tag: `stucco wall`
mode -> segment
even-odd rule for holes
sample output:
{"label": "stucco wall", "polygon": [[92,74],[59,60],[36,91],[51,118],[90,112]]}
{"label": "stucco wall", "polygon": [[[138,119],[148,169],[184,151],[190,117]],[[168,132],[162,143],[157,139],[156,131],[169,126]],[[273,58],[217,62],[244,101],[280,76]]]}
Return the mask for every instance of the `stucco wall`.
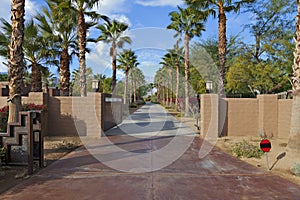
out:
{"label": "stucco wall", "polygon": [[[209,131],[207,130],[213,130],[215,135],[230,136],[252,136],[256,137],[260,133],[273,134],[274,137],[281,138],[289,138],[292,99],[278,100],[276,95],[260,95],[255,99],[230,98],[224,99],[219,99],[219,103],[214,105],[216,108],[211,108],[211,98],[215,101],[219,98],[218,95],[212,94],[207,95],[201,95],[201,135],[205,136]],[[222,114],[221,110],[226,110],[226,114],[222,117]],[[223,118],[225,119],[223,124],[222,121]],[[219,133],[221,129],[223,133]],[[221,104],[220,102],[227,102]],[[226,109],[223,108],[225,105]],[[214,126],[214,128],[210,127]]]}
{"label": "stucco wall", "polygon": [[257,108],[258,106],[258,100],[256,99],[226,99],[227,103],[227,124],[228,122],[227,129],[227,133],[231,135],[238,136],[248,135],[251,136],[257,136],[258,119],[258,115],[259,113]]}
{"label": "stucco wall", "polygon": [[[45,124],[43,128],[45,136],[78,136],[76,135],[98,137],[106,130],[122,122],[122,101],[112,102],[105,102],[106,97],[111,97],[111,94],[95,93],[88,93],[87,97],[72,97],[50,96],[45,93],[29,93],[29,97],[22,97],[22,103],[30,103],[47,105],[47,111],[44,116]],[[0,107],[7,105],[7,97],[0,97]]]}
{"label": "stucco wall", "polygon": [[282,99],[278,101],[278,137],[281,138],[287,138],[289,134],[291,121],[292,102],[292,100],[288,99],[287,99]]}

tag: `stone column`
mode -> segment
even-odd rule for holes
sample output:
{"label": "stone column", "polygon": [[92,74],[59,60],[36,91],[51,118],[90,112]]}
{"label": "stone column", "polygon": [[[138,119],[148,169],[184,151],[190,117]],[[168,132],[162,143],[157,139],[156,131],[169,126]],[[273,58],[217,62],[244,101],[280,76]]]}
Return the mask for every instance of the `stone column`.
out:
{"label": "stone column", "polygon": [[201,130],[200,131],[201,137],[218,137],[219,133],[219,95],[215,94],[202,94],[200,98],[201,104],[200,102],[201,107],[200,126]]}

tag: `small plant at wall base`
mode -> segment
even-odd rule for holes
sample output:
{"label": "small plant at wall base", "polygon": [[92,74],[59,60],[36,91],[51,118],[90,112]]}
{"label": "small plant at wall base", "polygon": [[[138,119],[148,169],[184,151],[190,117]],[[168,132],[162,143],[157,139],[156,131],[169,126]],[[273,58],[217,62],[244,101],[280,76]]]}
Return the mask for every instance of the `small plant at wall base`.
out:
{"label": "small plant at wall base", "polygon": [[232,151],[235,156],[240,157],[249,158],[253,157],[256,158],[260,158],[263,154],[262,150],[259,147],[249,143],[249,142],[246,141],[244,139],[243,141],[235,143],[232,148]]}
{"label": "small plant at wall base", "polygon": [[261,139],[269,139],[273,138],[273,133],[268,134],[264,131],[266,130],[263,130],[258,134]]}
{"label": "small plant at wall base", "polygon": [[300,177],[300,163],[296,163],[294,167],[292,169],[291,167],[291,172],[295,175],[299,177]]}
{"label": "small plant at wall base", "polygon": [[[0,132],[6,132],[7,130],[8,111],[8,106],[5,106],[0,109]],[[32,103],[28,104],[23,104],[22,107],[22,111],[38,110],[41,111],[45,112],[47,109],[48,108],[44,105],[36,105]]]}

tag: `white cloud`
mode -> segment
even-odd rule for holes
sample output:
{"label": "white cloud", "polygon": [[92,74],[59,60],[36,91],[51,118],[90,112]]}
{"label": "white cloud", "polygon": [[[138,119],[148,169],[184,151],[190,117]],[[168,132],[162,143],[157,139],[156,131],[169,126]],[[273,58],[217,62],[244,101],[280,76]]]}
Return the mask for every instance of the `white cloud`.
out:
{"label": "white cloud", "polygon": [[125,12],[129,12],[130,10],[130,5],[127,1],[126,3],[127,0],[104,0],[102,1],[101,1],[99,6],[95,8],[99,13],[106,15],[110,15],[116,13]]}
{"label": "white cloud", "polygon": [[108,16],[111,18],[109,19],[114,19],[118,21],[119,22],[121,22],[127,24],[130,28],[132,25],[132,24],[130,20],[127,16],[120,14],[115,14]]}
{"label": "white cloud", "polygon": [[92,49],[92,52],[91,52],[86,55],[87,61],[87,66],[92,68],[93,72],[93,73],[98,74],[96,73],[101,73],[103,74],[106,70],[111,68],[111,59],[109,53],[110,46],[109,45],[102,42],[99,42],[95,44],[89,44],[88,48]]}
{"label": "white cloud", "polygon": [[182,5],[184,3],[183,0],[136,0],[135,3],[136,3],[143,6],[149,6],[153,7],[162,6],[169,6],[176,7],[178,5]]}
{"label": "white cloud", "polygon": [[129,35],[133,40],[133,42],[131,46],[132,49],[151,48],[158,49],[163,49],[163,50],[167,49],[172,48],[176,41],[173,36],[174,36],[175,32],[164,28],[146,27],[145,28],[133,29],[129,31]]}

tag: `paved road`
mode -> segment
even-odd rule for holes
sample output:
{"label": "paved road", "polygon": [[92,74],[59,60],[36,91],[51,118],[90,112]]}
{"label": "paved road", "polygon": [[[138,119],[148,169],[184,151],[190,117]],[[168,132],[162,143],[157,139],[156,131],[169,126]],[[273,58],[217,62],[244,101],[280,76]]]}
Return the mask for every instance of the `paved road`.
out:
{"label": "paved road", "polygon": [[210,145],[195,135],[192,130],[169,115],[158,105],[146,105],[128,118],[121,125],[105,133],[109,136],[96,140],[85,140],[86,148],[82,147],[49,166],[24,182],[1,195],[0,199],[65,199],[99,199],[118,200],[122,199],[129,200],[150,200],[155,199],[159,200],[188,199],[231,199],[266,199],[300,199],[300,187],[279,177],[262,171],[246,163],[232,157],[213,147],[206,157],[199,159],[199,149],[210,149]]}

